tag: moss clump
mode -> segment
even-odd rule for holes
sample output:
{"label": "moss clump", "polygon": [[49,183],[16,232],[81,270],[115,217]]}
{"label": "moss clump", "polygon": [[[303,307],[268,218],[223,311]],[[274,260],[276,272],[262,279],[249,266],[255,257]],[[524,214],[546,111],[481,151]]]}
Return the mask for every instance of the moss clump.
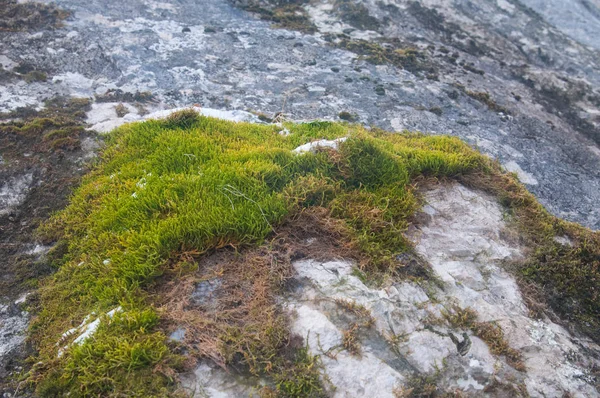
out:
{"label": "moss clump", "polygon": [[[110,134],[100,162],[73,196],[71,203],[39,232],[48,240],[58,241],[64,250],[57,273],[40,288],[40,313],[32,328],[32,340],[40,350],[30,380],[36,381],[40,395],[98,396],[166,396],[175,394],[173,371],[181,363],[165,337],[164,324],[175,324],[183,318],[198,340],[188,344],[195,355],[269,379],[264,395],[292,396],[321,395],[318,360],[292,341],[285,316],[273,298],[290,273],[292,250],[280,242],[315,227],[324,230],[323,241],[336,236],[337,250],[353,253],[365,277],[374,282],[389,275],[422,277],[428,273],[403,266],[411,245],[402,235],[420,204],[415,186],[426,178],[453,178],[495,194],[513,212],[516,224],[531,247],[539,247],[518,270],[527,280],[541,283],[552,307],[592,332],[598,324],[598,235],[550,216],[515,178],[456,138],[406,133],[399,134],[328,122],[286,124],[290,135],[279,135],[280,126],[228,122],[199,116],[194,110],[175,113],[165,120],[125,125]],[[189,298],[195,284],[208,279],[217,274],[222,284],[217,313],[207,307],[200,311],[182,311],[183,305],[161,302],[156,297]],[[493,350],[518,366],[518,356],[504,342],[501,330],[496,325],[479,323],[469,314],[449,321],[470,328],[489,343]],[[57,359],[58,346],[67,346],[74,336],[61,340],[62,333],[78,325],[89,313],[103,314],[119,305],[122,311],[110,319],[103,316],[97,333],[80,345],[71,346]],[[294,148],[317,139],[334,139],[346,137],[337,150],[326,149],[295,155]],[[248,255],[213,261],[210,256],[220,255],[228,248]],[[559,247],[553,239],[557,234],[570,236],[574,243],[572,248]],[[355,348],[356,329],[347,329],[346,348]],[[299,227],[297,220],[313,214],[312,222]],[[188,281],[189,269],[204,272]],[[43,128],[49,122],[40,120],[32,129]],[[173,288],[165,295],[165,283]]]}
{"label": "moss clump", "polygon": [[333,46],[347,50],[359,55],[363,59],[368,62],[377,65],[390,64],[409,71],[416,74],[420,74],[430,79],[437,80],[438,67],[421,51],[413,47],[408,46],[402,41],[395,39],[387,39],[384,41],[371,41],[359,39],[351,39],[345,35],[330,36],[325,37]]}
{"label": "moss clump", "polygon": [[343,111],[338,114],[338,117],[342,120],[350,122],[354,122],[357,120],[357,116],[347,111]]}
{"label": "moss clump", "polygon": [[424,55],[414,48],[403,48],[397,43],[392,42],[380,43],[360,39],[356,40],[347,38],[341,38],[341,40],[335,44],[337,47],[342,48],[355,53],[364,58],[367,62],[378,65],[388,63],[410,71],[417,71],[427,69],[424,63],[425,59]]}
{"label": "moss clump", "polygon": [[443,114],[443,110],[439,107],[431,107],[430,109],[429,107],[429,112],[436,114],[437,116],[441,116]]}
{"label": "moss clump", "polygon": [[257,113],[257,116],[260,121],[267,123],[273,123],[274,119],[270,117],[263,113],[259,113],[261,112]]}
{"label": "moss clump", "polygon": [[4,156],[10,158],[13,152],[18,153],[25,148],[19,148],[20,144],[34,145],[42,152],[54,152],[58,150],[67,150],[71,151],[79,148],[81,136],[84,132],[83,123],[85,113],[89,108],[91,102],[87,99],[71,99],[57,98],[46,102],[44,110],[38,111],[27,108],[20,108],[10,113],[0,114],[0,118],[13,119],[17,120],[0,125],[0,133],[8,139],[5,148]]}
{"label": "moss clump", "polygon": [[45,72],[34,70],[24,75],[23,78],[27,83],[38,82],[45,82],[47,79],[47,75]]}
{"label": "moss clump", "polygon": [[143,92],[137,91],[134,93],[130,92],[126,92],[120,89],[109,89],[107,92],[101,95],[95,95],[96,102],[126,102],[130,103],[134,102],[141,103],[145,103],[154,101],[154,96],[151,92],[145,91]]}
{"label": "moss clump", "polygon": [[234,4],[247,11],[255,13],[263,20],[272,22],[276,27],[308,33],[315,33],[317,29],[310,19],[302,6],[307,1],[301,0],[233,0]]}
{"label": "moss clump", "polygon": [[510,115],[511,113],[508,109],[496,103],[491,97],[489,93],[485,92],[477,92],[466,90],[465,93],[470,97],[484,104],[491,110],[495,112],[501,112],[505,114]]}
{"label": "moss clump", "polygon": [[462,63],[464,64],[461,64],[462,68],[470,72],[478,74],[482,76],[485,74],[485,71],[481,70],[477,68],[472,64]]}
{"label": "moss clump", "polygon": [[115,111],[118,117],[121,118],[128,114],[129,112],[128,108],[122,103],[119,103],[119,104],[115,106]]}
{"label": "moss clump", "polygon": [[377,31],[381,25],[378,19],[370,15],[368,9],[363,4],[355,2],[351,0],[336,0],[334,3],[334,12],[338,13],[342,20],[355,28],[363,30],[370,30]]}
{"label": "moss clump", "polygon": [[47,28],[53,28],[60,27],[63,20],[69,16],[68,12],[60,9],[53,5],[49,5],[33,2],[20,3],[15,0],[4,0],[0,9],[0,31],[7,31],[11,32],[16,31],[41,30]]}
{"label": "moss clump", "polygon": [[[228,246],[242,248],[260,244],[287,219],[314,205],[324,207],[346,230],[354,246],[367,254],[362,265],[368,274],[394,273],[401,265],[395,256],[410,247],[401,235],[418,204],[411,181],[423,175],[442,177],[466,173],[483,166],[483,157],[455,138],[366,131],[360,127],[321,122],[287,125],[291,135],[281,136],[277,126],[234,123],[198,116],[194,111],[182,111],[165,120],[126,125],[111,133],[99,165],[86,177],[67,207],[40,231],[46,238],[67,243],[61,267],[40,289],[41,310],[32,328],[32,338],[39,348],[38,365],[32,378],[46,395],[69,393],[73,396],[88,395],[162,395],[173,383],[167,368],[178,365],[157,322],[149,293],[169,268],[175,254],[193,251],[197,256]],[[246,368],[268,373],[279,385],[289,385],[284,376],[292,363],[267,365],[272,351],[264,351],[265,346],[277,346],[284,336],[278,332],[258,338],[253,349],[236,350],[236,336],[252,335],[247,329],[225,329],[220,335],[225,361],[243,357]],[[77,325],[90,313],[103,314],[119,305],[123,310],[83,344],[70,348],[58,359],[56,343],[64,332]],[[298,155],[292,149],[315,139],[333,139],[347,136],[338,152],[322,151]],[[138,377],[151,374],[153,383],[140,383]],[[274,344],[266,344],[267,336],[276,338]]]}

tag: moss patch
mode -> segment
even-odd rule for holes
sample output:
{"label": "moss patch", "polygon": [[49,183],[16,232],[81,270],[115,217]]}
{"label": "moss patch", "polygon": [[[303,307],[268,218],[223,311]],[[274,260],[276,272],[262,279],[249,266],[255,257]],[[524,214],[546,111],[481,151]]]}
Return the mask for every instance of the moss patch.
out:
{"label": "moss patch", "polygon": [[121,118],[128,114],[129,112],[128,108],[122,103],[119,103],[119,104],[115,106],[115,111],[118,117]]}
{"label": "moss patch", "polygon": [[378,31],[381,25],[378,19],[370,15],[368,10],[362,3],[358,3],[352,0],[336,0],[334,3],[334,12],[340,15],[341,19],[353,27],[362,30],[369,30]]}
{"label": "moss patch", "polygon": [[473,91],[466,89],[463,85],[459,84],[454,84],[457,88],[468,96],[484,104],[492,111],[497,112],[501,112],[507,115],[511,115],[512,113],[510,110],[500,105],[491,97],[489,93],[485,92],[479,92]]}
{"label": "moss patch", "polygon": [[263,20],[272,22],[276,27],[308,33],[315,33],[317,29],[308,16],[302,5],[308,1],[304,0],[233,0],[234,5],[247,11],[255,13]]}
{"label": "moss patch", "polygon": [[60,9],[53,5],[49,5],[33,2],[29,2],[19,3],[15,0],[3,0],[0,9],[0,31],[22,31],[39,30],[60,27],[63,20],[69,16],[69,12]]}
{"label": "moss patch", "polygon": [[342,120],[350,122],[355,122],[358,118],[356,114],[351,113],[347,111],[343,111],[338,114],[338,117]]}
{"label": "moss patch", "polygon": [[341,48],[356,53],[364,60],[375,65],[390,64],[400,68],[405,69],[414,73],[421,72],[425,72],[428,77],[435,78],[438,72],[436,66],[432,64],[424,54],[415,48],[407,46],[399,41],[390,39],[380,42],[357,39],[351,39],[344,35],[336,38],[329,37],[330,43],[336,47]]}
{"label": "moss patch", "polygon": [[0,282],[0,290],[9,296],[16,296],[26,286],[36,285],[39,274],[45,274],[49,272],[48,266],[36,261],[23,253],[29,250],[25,247],[34,243],[33,230],[53,212],[65,206],[67,197],[83,170],[73,165],[74,160],[81,155],[79,150],[81,138],[93,136],[83,131],[83,119],[89,106],[88,100],[73,99],[67,100],[58,98],[47,102],[45,108],[39,112],[26,107],[10,113],[0,114],[0,119],[17,119],[0,124],[0,146],[4,162],[0,167],[0,180],[7,181],[13,178],[18,178],[29,173],[41,183],[31,188],[23,204],[9,213],[0,215],[3,226],[0,248],[0,255],[4,260],[0,269],[4,277]]}
{"label": "moss patch", "polygon": [[[289,125],[290,136],[279,136],[277,127],[228,122],[201,117],[189,111],[175,114],[167,120],[127,125],[110,134],[100,165],[86,178],[66,209],[41,230],[46,238],[66,242],[67,250],[59,270],[41,289],[41,310],[31,332],[40,350],[38,360],[43,364],[34,372],[41,391],[118,395],[130,391],[150,395],[159,394],[173,382],[166,372],[157,372],[177,363],[155,321],[143,323],[140,318],[155,319],[157,312],[149,299],[148,293],[169,268],[175,253],[195,252],[199,255],[225,247],[245,248],[262,243],[288,218],[313,206],[322,206],[350,237],[349,245],[366,254],[360,266],[372,275],[402,272],[396,255],[410,248],[402,233],[408,225],[408,219],[419,205],[410,182],[419,175],[450,176],[467,172],[481,165],[482,157],[455,138],[391,134],[379,131],[371,133],[359,127],[323,122]],[[88,340],[57,358],[57,342],[65,331],[77,325],[90,313],[102,314],[120,305],[123,310]],[[347,136],[339,152],[322,151],[300,155],[293,154],[291,150],[314,139],[332,139]],[[233,328],[218,337],[230,354],[223,355],[225,364],[236,358],[236,336],[253,334],[248,331]],[[246,359],[248,370],[260,372],[269,353],[262,351],[266,335]],[[122,379],[123,370],[145,374],[155,373],[152,384],[135,383],[135,377]],[[280,345],[286,334],[265,332]],[[274,380],[284,373],[287,365],[272,376]],[[115,357],[130,358],[132,362],[117,361]],[[133,360],[143,351],[143,361]],[[274,317],[273,326],[283,322]],[[272,331],[286,329],[276,325]]]}
{"label": "moss patch", "polygon": [[[392,278],[424,278],[429,274],[425,266],[405,266],[412,248],[403,234],[420,203],[416,187],[427,178],[457,178],[464,183],[494,192],[512,211],[526,238],[546,245],[558,226],[576,242],[576,250],[535,253],[519,271],[528,280],[544,282],[556,296],[581,304],[571,320],[597,322],[590,318],[599,311],[593,280],[598,274],[594,233],[561,222],[546,213],[514,176],[502,173],[500,167],[455,138],[407,133],[393,134],[376,129],[368,131],[359,126],[322,122],[286,125],[290,135],[280,135],[278,126],[228,122],[199,116],[191,110],[179,112],[164,120],[124,125],[110,134],[100,164],[88,175],[71,200],[71,204],[40,231],[47,240],[58,241],[65,250],[57,273],[40,288],[40,313],[32,328],[32,339],[40,350],[31,377],[42,395],[164,396],[177,394],[174,372],[182,362],[164,332],[183,323],[187,328],[185,344],[193,357],[209,359],[225,367],[268,379],[264,394],[282,396],[320,395],[322,391],[318,357],[313,357],[289,334],[287,317],[274,300],[291,274],[291,261],[312,251],[298,241],[311,228],[319,232],[318,248],[326,244],[344,257],[355,260],[370,283]],[[61,340],[62,333],[80,323],[89,313],[101,318],[101,326],[91,338],[57,356],[58,346],[68,346],[74,335]],[[314,140],[347,137],[338,150],[324,149],[300,155],[291,150]],[[503,342],[500,329],[466,319],[472,329],[488,342]],[[339,304],[355,314],[357,327],[347,329],[346,348],[354,351],[357,328],[367,326],[359,308],[345,303]],[[210,299],[191,302],[195,288],[215,289]],[[496,344],[500,355],[513,356],[508,346]],[[110,319],[101,315],[118,306],[122,311]],[[319,258],[316,248],[310,255]],[[139,382],[151,377],[152,383]]]}
{"label": "moss patch", "polygon": [[146,91],[143,92],[137,91],[134,93],[130,92],[126,92],[120,89],[109,89],[107,92],[101,95],[95,95],[96,102],[126,102],[131,103],[135,102],[140,103],[144,103],[151,102],[155,101],[154,95],[150,92]]}
{"label": "moss patch", "polygon": [[[8,145],[12,146],[16,145],[21,141],[42,140],[47,150],[58,149],[74,150],[79,148],[81,136],[83,132],[82,122],[85,117],[85,113],[89,108],[90,103],[88,99],[73,99],[69,100],[58,98],[46,103],[44,109],[38,112],[27,108],[20,108],[10,113],[0,114],[2,118],[18,120],[0,125],[0,132],[4,135],[9,135],[15,137]],[[9,150],[7,155],[14,151]]]}

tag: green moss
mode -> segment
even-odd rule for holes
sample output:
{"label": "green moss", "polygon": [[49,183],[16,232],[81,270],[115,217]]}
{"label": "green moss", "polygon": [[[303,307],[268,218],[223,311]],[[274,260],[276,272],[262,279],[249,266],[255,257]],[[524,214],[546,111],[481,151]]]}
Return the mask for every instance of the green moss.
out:
{"label": "green moss", "polygon": [[308,33],[315,33],[317,29],[308,16],[302,5],[304,1],[267,0],[263,2],[259,0],[251,0],[240,4],[241,8],[257,14],[262,20],[271,21],[276,27]]}
{"label": "green moss", "polygon": [[356,115],[346,111],[343,111],[339,113],[338,116],[341,120],[344,120],[350,122],[354,122],[357,120],[357,116]]}
{"label": "green moss", "polygon": [[472,308],[462,308],[454,305],[451,309],[442,311],[442,314],[451,326],[455,328],[470,329],[475,335],[483,340],[488,346],[492,354],[497,355],[501,355],[505,357],[509,365],[520,371],[526,371],[521,352],[509,346],[505,338],[503,329],[496,322],[477,322],[478,315]]}
{"label": "green moss", "polygon": [[83,120],[90,105],[89,99],[74,99],[56,98],[46,102],[44,109],[37,111],[27,108],[20,108],[10,113],[0,114],[0,118],[17,119],[0,125],[0,133],[6,137],[8,141],[3,155],[7,157],[16,156],[20,149],[18,142],[25,142],[29,145],[37,145],[44,143],[40,148],[40,152],[55,152],[61,150],[74,150],[80,148],[80,138],[84,131]]}
{"label": "green moss", "polygon": [[466,90],[465,93],[470,97],[475,99],[480,102],[484,104],[491,110],[495,112],[501,112],[505,114],[510,115],[511,113],[508,109],[496,103],[487,92],[477,92]]}
{"label": "green moss", "polygon": [[430,79],[437,79],[438,68],[423,52],[408,46],[403,42],[396,39],[387,39],[384,41],[371,41],[359,39],[351,39],[345,35],[331,36],[327,38],[333,46],[347,50],[359,55],[363,59],[368,62],[377,65],[390,64],[417,74],[421,74]]}
{"label": "green moss", "polygon": [[[467,172],[481,166],[482,157],[456,138],[366,131],[360,127],[327,122],[288,124],[289,136],[279,135],[277,126],[234,123],[198,116],[194,111],[182,111],[164,120],[125,125],[110,134],[99,165],[86,177],[67,208],[56,216],[41,231],[45,238],[68,243],[59,271],[40,288],[41,310],[32,330],[32,337],[39,347],[38,361],[43,364],[35,373],[40,393],[51,391],[70,392],[71,396],[90,395],[161,395],[173,382],[166,374],[155,373],[150,384],[132,384],[123,374],[134,380],[148,374],[158,366],[165,368],[178,363],[156,323],[139,321],[137,313],[155,319],[148,300],[148,290],[163,273],[173,254],[192,250],[201,254],[228,245],[239,248],[260,244],[286,219],[310,206],[325,206],[351,230],[355,246],[372,259],[362,267],[370,274],[394,272],[399,263],[395,256],[410,247],[402,235],[408,224],[407,219],[419,206],[410,181],[420,175],[449,176]],[[307,387],[294,386],[287,375],[291,366],[267,360],[273,354],[263,349],[279,345],[266,343],[270,338],[283,339],[281,332],[256,338],[254,346],[235,349],[240,333],[252,336],[252,332],[237,328],[222,336],[224,351],[236,358],[244,358],[245,366],[260,374],[270,366],[280,366],[278,371],[267,372],[280,386],[280,394],[294,396]],[[58,360],[56,343],[65,331],[79,324],[88,313],[102,314],[120,305],[123,310],[82,345],[70,349]],[[336,154],[326,151],[296,155],[291,150],[314,139],[333,139],[348,136]]]}
{"label": "green moss", "polygon": [[275,373],[274,381],[276,384],[275,396],[282,397],[296,398],[311,397],[318,398],[327,396],[320,381],[321,369],[321,365],[319,357],[310,354],[307,346],[296,350],[294,357],[290,363],[280,365],[281,369]]}
{"label": "green moss", "polygon": [[0,31],[7,31],[11,32],[18,31],[32,31],[55,28],[62,26],[62,21],[68,17],[69,13],[52,5],[48,5],[36,2],[32,2],[22,3],[15,0],[4,0],[0,9]]}
{"label": "green moss", "polygon": [[129,112],[128,108],[122,103],[119,103],[119,104],[115,106],[115,111],[118,117],[121,118],[128,114]]}
{"label": "green moss", "polygon": [[107,92],[101,95],[95,95],[96,102],[126,102],[133,103],[131,102],[144,103],[151,102],[155,100],[154,96],[151,92],[145,91],[143,92],[137,91],[134,93],[130,92],[126,92],[120,89],[108,89]]}
{"label": "green moss", "polygon": [[336,45],[336,46],[353,52],[361,56],[368,62],[378,65],[388,63],[411,71],[421,69],[423,66],[424,56],[417,50],[413,48],[403,48],[397,43],[392,42],[380,43],[360,39],[356,40],[346,38],[342,38]]}
{"label": "green moss", "polygon": [[356,28],[362,30],[370,30],[377,31],[380,27],[380,23],[378,19],[370,15],[368,9],[363,4],[355,2],[351,0],[336,0],[334,3],[334,12],[338,13],[343,21]]}
{"label": "green moss", "polygon": [[[361,254],[360,275],[372,281],[391,275],[413,276],[402,260],[412,248],[403,235],[420,203],[415,185],[425,178],[453,178],[496,195],[509,210],[527,245],[537,248],[526,261],[515,266],[524,279],[539,284],[551,307],[596,338],[600,312],[597,288],[600,244],[599,234],[559,220],[548,214],[513,176],[503,173],[500,167],[455,138],[408,133],[392,134],[376,129],[368,131],[359,126],[320,121],[301,124],[285,124],[291,134],[282,137],[277,126],[228,122],[199,116],[195,111],[182,111],[164,120],[125,125],[110,134],[100,162],[73,196],[71,204],[41,229],[44,239],[59,241],[62,258],[55,261],[59,271],[40,287],[41,308],[32,329],[32,340],[40,350],[30,379],[37,383],[39,395],[167,396],[175,393],[172,369],[180,364],[161,330],[159,313],[152,308],[151,292],[180,253],[192,252],[201,257],[229,245],[240,251],[268,240],[284,222],[311,208],[320,207],[345,230],[346,245]],[[319,379],[318,359],[297,348],[292,355],[280,356],[290,337],[285,317],[276,311],[266,319],[219,328],[219,352],[226,364],[233,364],[272,381],[271,393],[281,396],[319,395],[323,391]],[[57,348],[68,345],[73,336],[61,342],[61,335],[91,313],[103,314],[119,305],[123,310],[112,319],[103,316],[98,333],[81,345],[72,347],[57,359]],[[473,330],[518,367],[519,355],[503,343],[502,331],[496,325],[479,323],[467,313],[448,321]],[[327,150],[297,155],[291,150],[313,140],[347,137],[337,151]],[[71,136],[51,118],[40,118],[22,133],[33,134],[52,129],[48,141]],[[562,246],[552,239],[557,235],[570,237],[574,247]],[[252,265],[270,276],[271,261]]]}
{"label": "green moss", "polygon": [[34,70],[24,75],[23,78],[27,83],[38,82],[45,82],[47,79],[47,75],[45,72]]}

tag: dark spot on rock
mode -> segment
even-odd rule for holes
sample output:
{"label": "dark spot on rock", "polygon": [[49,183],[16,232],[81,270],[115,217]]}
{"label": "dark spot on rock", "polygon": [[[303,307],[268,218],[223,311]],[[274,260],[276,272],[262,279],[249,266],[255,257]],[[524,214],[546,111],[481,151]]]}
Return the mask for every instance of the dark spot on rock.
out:
{"label": "dark spot on rock", "polygon": [[345,80],[345,82],[349,83],[353,82],[353,79],[349,77],[346,77]]}
{"label": "dark spot on rock", "polygon": [[234,6],[256,14],[263,20],[272,22],[277,27],[308,33],[315,33],[317,29],[308,16],[305,10],[302,6],[305,2],[304,0],[295,1],[275,0],[232,0]]}
{"label": "dark spot on rock", "polygon": [[455,90],[451,90],[453,91],[448,91],[446,92],[449,98],[452,98],[450,99],[454,100],[458,99],[459,95],[459,92]]}
{"label": "dark spot on rock", "polygon": [[331,70],[332,71],[336,73],[340,72],[340,68],[338,67],[332,67],[330,68]]}
{"label": "dark spot on rock", "polygon": [[299,42],[295,42],[297,43],[294,43],[294,47],[303,47],[303,43]]}
{"label": "dark spot on rock", "polygon": [[267,123],[272,123],[274,119],[269,117],[263,113],[259,113],[257,116],[259,120],[264,122]]}
{"label": "dark spot on rock", "polygon": [[212,27],[205,27],[204,29],[204,33],[216,33],[216,29]]}
{"label": "dark spot on rock", "polygon": [[353,122],[357,120],[357,116],[356,115],[346,111],[343,111],[338,114],[339,119],[351,122]]}
{"label": "dark spot on rock", "polygon": [[108,89],[107,92],[101,95],[95,95],[96,102],[133,102],[144,103],[156,101],[155,100],[154,94],[148,91],[141,92],[137,91],[134,93],[124,91],[120,89]]}
{"label": "dark spot on rock", "polygon": [[470,72],[478,74],[483,76],[485,73],[484,71],[475,67],[473,63],[467,64],[466,63],[460,66],[464,67],[462,68]]}
{"label": "dark spot on rock", "polygon": [[377,31],[380,27],[380,23],[378,19],[370,15],[368,10],[362,3],[358,3],[352,0],[336,0],[334,3],[334,7],[333,11],[339,15],[341,20],[358,29],[363,30],[370,30]]}
{"label": "dark spot on rock", "polygon": [[187,33],[191,32],[191,29],[189,27],[185,27],[182,29],[182,33]]}
{"label": "dark spot on rock", "polygon": [[436,114],[437,116],[441,116],[443,114],[443,110],[439,107],[431,107],[429,110],[429,112]]}
{"label": "dark spot on rock", "polygon": [[386,92],[383,86],[379,85],[377,87],[376,85],[375,92],[376,94],[382,96],[386,94]]}
{"label": "dark spot on rock", "polygon": [[497,112],[501,112],[509,116],[511,113],[508,109],[496,103],[491,97],[489,93],[485,92],[478,92],[467,90],[463,91],[470,97],[486,105],[492,111]]}
{"label": "dark spot on rock", "polygon": [[54,29],[62,26],[62,21],[69,16],[69,12],[58,8],[54,5],[47,5],[36,2],[18,2],[14,0],[2,0],[0,3],[0,31],[7,31],[11,32],[20,31],[40,31],[46,29]]}

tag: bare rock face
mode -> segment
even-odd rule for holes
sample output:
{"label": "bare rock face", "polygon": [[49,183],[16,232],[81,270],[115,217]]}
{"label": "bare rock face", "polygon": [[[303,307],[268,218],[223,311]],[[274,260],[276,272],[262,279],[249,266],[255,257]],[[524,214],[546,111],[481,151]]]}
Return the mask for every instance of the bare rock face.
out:
{"label": "bare rock face", "polygon": [[8,376],[3,366],[13,357],[19,355],[15,352],[20,349],[20,345],[25,341],[25,332],[29,319],[28,315],[26,311],[21,310],[20,306],[24,299],[13,302],[5,303],[0,303],[0,366],[0,379]]}
{"label": "bare rock face", "polygon": [[524,365],[524,383],[530,396],[559,396],[565,393],[584,396],[593,396],[598,393],[593,386],[593,379],[587,371],[596,365],[594,357],[588,357],[588,350],[598,353],[600,348],[586,339],[573,337],[567,330],[547,319],[535,319],[530,316],[515,279],[500,267],[501,261],[520,255],[519,248],[501,238],[504,226],[501,208],[493,199],[458,185],[441,187],[428,193],[426,210],[430,219],[413,233],[417,250],[433,267],[436,274],[444,283],[445,303],[456,302],[460,307],[476,309],[480,321],[493,321],[503,328],[506,340],[510,346],[522,352]]}
{"label": "bare rock face", "polygon": [[[327,383],[332,397],[371,397],[393,397],[419,387],[419,380],[426,379],[440,392],[459,392],[468,396],[523,396],[542,397],[571,395],[585,397],[597,396],[592,369],[598,366],[600,347],[587,339],[570,334],[566,329],[548,319],[536,319],[530,315],[517,282],[502,266],[503,262],[521,256],[521,248],[503,237],[504,225],[502,209],[493,198],[455,184],[436,188],[426,194],[427,203],[421,216],[422,222],[411,231],[417,252],[432,265],[437,283],[401,282],[378,288],[367,286],[351,262],[339,259],[326,262],[305,259],[294,262],[297,287],[280,300],[291,316],[293,333],[305,338],[311,352],[320,357]],[[196,370],[197,377],[188,387],[220,397],[249,396],[261,386],[241,390],[240,383],[220,370],[214,370],[203,364]],[[451,320],[452,315],[460,315],[460,309],[473,311],[478,327]],[[492,325],[504,335],[494,340],[481,331],[482,325]],[[510,347],[504,353],[497,352],[500,344]]]}

